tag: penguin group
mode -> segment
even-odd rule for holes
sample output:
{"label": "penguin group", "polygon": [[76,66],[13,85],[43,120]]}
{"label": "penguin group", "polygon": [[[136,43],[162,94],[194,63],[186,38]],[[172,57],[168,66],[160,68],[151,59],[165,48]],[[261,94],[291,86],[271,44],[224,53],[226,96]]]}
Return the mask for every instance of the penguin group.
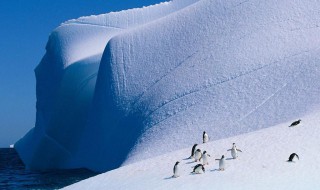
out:
{"label": "penguin group", "polygon": [[[194,144],[192,147],[191,151],[191,155],[187,158],[190,159],[194,159],[195,164],[196,163],[199,162],[193,167],[193,171],[190,173],[197,174],[205,173],[205,166],[209,165],[209,158],[211,157],[210,154],[209,155],[207,151],[204,150],[202,153],[201,149],[197,148],[198,146],[198,144]],[[238,156],[238,152],[242,152],[241,150],[236,147],[235,143],[234,142],[232,148],[227,151],[231,151],[231,155],[235,160]],[[173,171],[173,177],[175,178],[180,176],[179,163],[181,162],[177,161],[174,166]],[[223,154],[222,157],[219,159],[214,159],[219,161],[219,169],[220,171],[224,171],[225,169],[225,158]],[[207,133],[204,130],[203,135],[203,143],[207,143],[209,141],[209,137]]]}
{"label": "penguin group", "polygon": [[[198,144],[194,144],[192,147],[190,157],[187,159],[194,159],[194,162],[199,162],[199,164],[198,164],[193,167],[192,166],[193,170],[191,173],[198,174],[205,173],[205,166],[210,164],[209,163],[209,159],[210,155],[205,151],[201,152],[201,149],[197,148]],[[242,150],[238,149],[235,143],[232,143],[232,148],[227,150],[227,151],[231,151],[231,155],[233,159],[237,159],[238,157],[238,153],[241,152],[242,154]],[[223,154],[220,159],[216,159],[214,160],[219,161],[219,171],[224,171],[225,169],[225,157]],[[179,172],[179,168],[178,164],[181,162],[177,161],[174,166],[173,171],[173,176],[171,177],[175,177],[175,178],[180,176]],[[288,157],[288,162],[293,162],[296,157],[299,161],[299,156],[295,153],[293,153]],[[203,143],[207,143],[209,141],[209,137],[205,130],[203,133]],[[289,127],[293,127],[299,125],[301,121],[300,119],[298,120],[293,122]]]}

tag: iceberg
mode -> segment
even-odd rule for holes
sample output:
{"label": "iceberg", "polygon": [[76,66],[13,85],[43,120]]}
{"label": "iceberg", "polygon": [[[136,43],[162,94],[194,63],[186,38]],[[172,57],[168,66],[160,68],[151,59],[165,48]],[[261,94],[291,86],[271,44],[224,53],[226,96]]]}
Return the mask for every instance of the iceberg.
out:
{"label": "iceberg", "polygon": [[65,22],[51,33],[46,48],[46,53],[35,71],[37,82],[37,115],[35,127],[16,143],[15,147],[26,166],[31,169],[72,168],[84,167],[96,171],[107,171],[118,167],[191,146],[196,142],[201,142],[201,135],[204,130],[211,135],[211,139],[216,140],[251,132],[301,117],[319,106],[320,68],[318,57],[320,41],[319,32],[320,4],[314,0],[307,4],[299,1],[255,1],[175,0],[148,7],[94,16],[83,17]]}

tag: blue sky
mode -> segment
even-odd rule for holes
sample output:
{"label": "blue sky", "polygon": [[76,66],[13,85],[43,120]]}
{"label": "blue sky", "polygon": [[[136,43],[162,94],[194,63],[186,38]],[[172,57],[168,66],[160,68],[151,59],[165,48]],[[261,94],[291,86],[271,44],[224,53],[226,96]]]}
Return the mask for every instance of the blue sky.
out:
{"label": "blue sky", "polygon": [[149,5],[161,2],[166,0],[75,0],[0,0],[0,20],[1,25],[0,32],[1,39],[0,44],[0,63],[1,67],[0,72],[0,147],[7,147],[15,142],[34,126],[36,111],[35,107],[36,101],[36,82],[33,70],[40,61],[45,51],[45,46],[50,32],[61,23],[67,20],[88,15],[99,14],[131,8]]}

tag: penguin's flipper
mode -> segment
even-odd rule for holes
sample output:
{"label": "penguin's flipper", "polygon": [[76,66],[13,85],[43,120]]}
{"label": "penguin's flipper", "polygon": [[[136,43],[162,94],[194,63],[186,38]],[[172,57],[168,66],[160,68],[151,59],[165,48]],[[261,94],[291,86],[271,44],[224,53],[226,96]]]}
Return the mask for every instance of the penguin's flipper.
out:
{"label": "penguin's flipper", "polygon": [[219,159],[214,159],[217,160],[221,160]]}
{"label": "penguin's flipper", "polygon": [[231,149],[226,150],[229,151],[231,151]]}
{"label": "penguin's flipper", "polygon": [[237,149],[237,151],[242,152],[240,149]]}

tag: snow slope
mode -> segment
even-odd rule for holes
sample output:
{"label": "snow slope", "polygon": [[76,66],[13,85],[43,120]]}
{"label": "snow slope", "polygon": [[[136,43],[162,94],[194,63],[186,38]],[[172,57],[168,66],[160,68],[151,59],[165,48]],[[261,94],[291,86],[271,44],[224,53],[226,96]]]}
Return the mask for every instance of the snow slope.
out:
{"label": "snow slope", "polygon": [[320,87],[319,44],[320,5],[318,1],[305,2],[288,0],[279,2],[274,0],[262,1],[221,1],[215,0],[187,1],[178,0],[145,8],[82,18],[66,22],[51,35],[47,47],[47,52],[40,64],[36,69],[37,83],[37,126],[15,145],[28,168],[65,168],[84,167],[98,171],[106,171],[128,164],[191,146],[194,142],[194,136],[205,130],[212,135],[212,139],[222,139],[254,131],[304,116],[314,110],[320,103],[318,96]]}
{"label": "snow slope", "polygon": [[[302,117],[302,125],[293,128],[289,128],[290,122],[282,123],[272,127],[233,137],[202,144],[200,140],[197,141],[197,136],[201,137],[201,133],[194,136],[194,142],[198,142],[202,151],[205,150],[211,154],[211,158],[204,174],[189,174],[192,170],[191,166],[197,165],[191,159],[185,160],[190,154],[191,148],[180,150],[125,166],[119,168],[89,179],[80,182],[65,188],[66,190],[79,189],[85,190],[93,189],[97,190],[104,189],[132,190],[139,189],[211,189],[230,190],[234,189],[241,190],[257,189],[262,190],[279,189],[283,190],[290,189],[294,190],[307,189],[317,189],[320,185],[319,164],[319,150],[320,142],[318,134],[320,133],[319,123],[320,111]],[[231,159],[231,154],[225,150],[231,148],[233,142],[237,143],[237,147],[243,151],[236,160]],[[178,159],[180,162],[181,176],[178,178],[171,178],[173,165]],[[218,171],[218,162],[213,159],[220,158],[223,153],[227,157],[225,171]],[[301,159],[291,163],[287,162],[289,155],[294,152],[297,153]]]}

